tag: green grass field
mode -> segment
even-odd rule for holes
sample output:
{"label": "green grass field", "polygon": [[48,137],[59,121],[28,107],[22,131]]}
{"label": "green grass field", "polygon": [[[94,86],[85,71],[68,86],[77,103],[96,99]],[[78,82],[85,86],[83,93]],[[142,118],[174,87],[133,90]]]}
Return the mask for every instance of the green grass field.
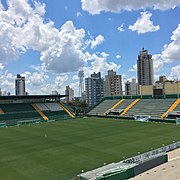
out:
{"label": "green grass field", "polygon": [[166,145],[172,143],[172,141],[180,141],[180,125],[155,123],[146,123],[113,119],[107,119],[86,118],[80,119],[62,121],[50,123],[45,123],[16,127],[0,128],[0,180],[7,180],[64,180],[71,179],[81,172],[82,169],[86,171],[94,169],[103,165],[104,162],[108,163],[117,162],[123,159],[123,156],[127,158],[132,156],[137,155],[138,151],[143,152],[149,151],[153,148],[157,148],[162,146],[162,143]]}

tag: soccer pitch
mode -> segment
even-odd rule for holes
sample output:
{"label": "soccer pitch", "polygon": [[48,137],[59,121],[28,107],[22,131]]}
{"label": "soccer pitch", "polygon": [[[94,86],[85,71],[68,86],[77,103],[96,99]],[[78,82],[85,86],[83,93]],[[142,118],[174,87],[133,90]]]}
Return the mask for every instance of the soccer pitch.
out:
{"label": "soccer pitch", "polygon": [[0,129],[0,180],[7,180],[64,180],[71,179],[81,172],[82,168],[85,171],[91,170],[101,166],[105,163],[117,162],[123,159],[123,157],[127,158],[138,154],[138,152],[145,152],[162,146],[162,144],[166,145],[171,143],[174,141],[180,141],[180,126],[175,124],[135,122],[135,121],[113,119],[91,118],[70,120],[48,123],[34,124],[17,127],[17,126]]}

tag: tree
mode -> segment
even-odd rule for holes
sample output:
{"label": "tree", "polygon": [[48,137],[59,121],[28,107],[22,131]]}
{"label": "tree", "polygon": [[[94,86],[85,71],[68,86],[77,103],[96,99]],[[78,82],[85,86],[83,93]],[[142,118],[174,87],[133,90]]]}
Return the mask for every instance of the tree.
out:
{"label": "tree", "polygon": [[75,100],[69,102],[69,104],[70,106],[75,108],[77,114],[78,112],[78,114],[81,113],[85,114],[86,110],[86,109],[88,106],[85,100],[80,100],[79,98],[75,98]]}

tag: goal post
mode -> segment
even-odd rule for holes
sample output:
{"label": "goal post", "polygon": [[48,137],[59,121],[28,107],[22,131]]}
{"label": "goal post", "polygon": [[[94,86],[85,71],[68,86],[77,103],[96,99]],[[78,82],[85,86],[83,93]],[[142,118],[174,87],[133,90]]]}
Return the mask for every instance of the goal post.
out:
{"label": "goal post", "polygon": [[7,127],[7,126],[6,122],[2,122],[4,123],[0,123],[0,128]]}
{"label": "goal post", "polygon": [[176,124],[180,124],[180,118],[176,118],[176,120],[175,118]]}
{"label": "goal post", "polygon": [[147,122],[148,122],[151,117],[152,116],[146,115],[134,115],[134,120],[138,121]]}

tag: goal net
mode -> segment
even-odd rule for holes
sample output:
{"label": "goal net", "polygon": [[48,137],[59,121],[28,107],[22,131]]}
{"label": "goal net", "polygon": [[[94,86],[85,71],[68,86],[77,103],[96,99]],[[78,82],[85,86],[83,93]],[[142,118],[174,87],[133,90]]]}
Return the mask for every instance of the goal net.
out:
{"label": "goal net", "polygon": [[176,119],[176,124],[180,124],[180,118],[176,118],[175,121]]}
{"label": "goal net", "polygon": [[0,123],[0,128],[5,127],[7,127],[6,122],[2,123]]}
{"label": "goal net", "polygon": [[30,124],[39,123],[40,121],[40,119],[34,119],[30,120],[25,120],[17,121],[17,124],[18,126],[23,125]]}
{"label": "goal net", "polygon": [[134,115],[134,119],[137,121],[139,121],[148,122],[151,117],[152,116],[146,115]]}

